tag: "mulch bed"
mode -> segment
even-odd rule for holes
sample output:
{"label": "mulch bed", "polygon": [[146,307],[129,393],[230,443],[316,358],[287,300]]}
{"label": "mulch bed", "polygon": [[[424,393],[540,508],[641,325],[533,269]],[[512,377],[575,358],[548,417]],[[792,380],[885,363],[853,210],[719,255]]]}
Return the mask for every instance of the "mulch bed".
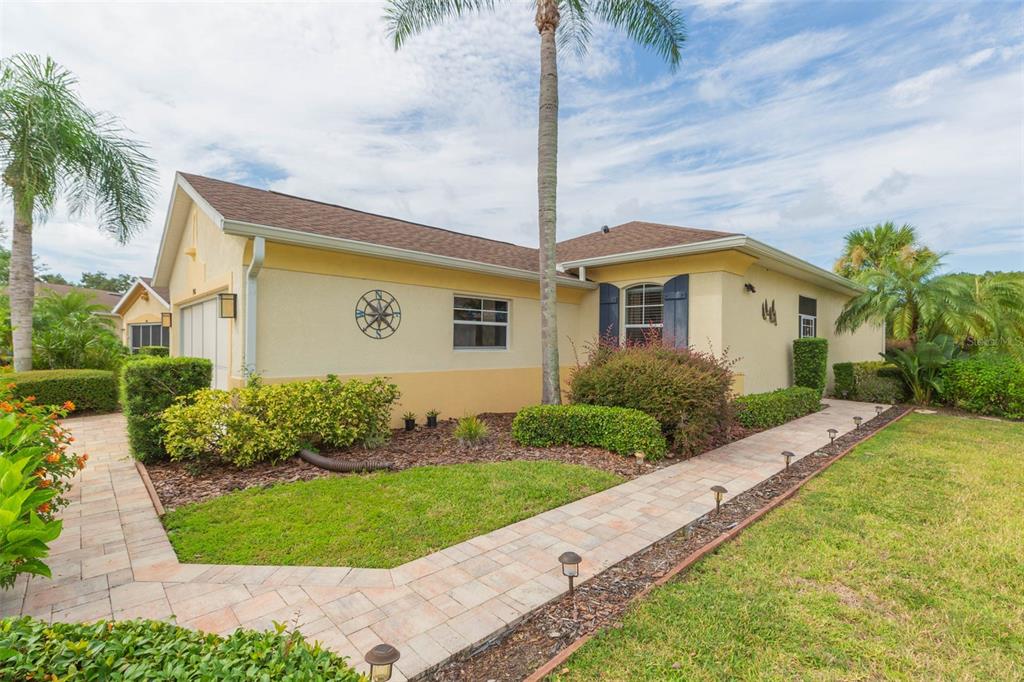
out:
{"label": "mulch bed", "polygon": [[[491,429],[485,442],[475,447],[464,446],[455,439],[453,432],[457,423],[455,419],[441,421],[435,429],[418,425],[414,431],[394,430],[389,444],[372,450],[355,448],[335,453],[320,453],[348,461],[369,464],[389,463],[394,471],[417,466],[520,460],[550,460],[587,466],[618,474],[629,479],[681,460],[670,458],[638,467],[633,459],[593,447],[563,447],[533,448],[519,445],[511,438],[511,424],[514,414],[493,413],[479,415]],[[215,466],[193,474],[181,463],[155,463],[145,465],[162,504],[167,510],[220,496],[233,491],[331,476],[356,474],[336,474],[313,466],[295,457],[276,465],[259,465],[242,470],[229,466]],[[756,430],[737,427],[726,437],[721,437],[708,450],[750,435]]]}
{"label": "mulch bed", "polygon": [[498,682],[523,680],[573,642],[604,627],[621,627],[621,618],[634,598],[655,583],[685,559],[730,530],[823,467],[835,456],[904,414],[909,408],[895,407],[866,422],[858,429],[839,438],[833,443],[795,462],[788,471],[783,471],[722,505],[721,513],[710,512],[683,529],[613,566],[576,588],[574,597],[564,596],[532,612],[516,625],[468,653],[416,678],[447,682],[492,680]]}

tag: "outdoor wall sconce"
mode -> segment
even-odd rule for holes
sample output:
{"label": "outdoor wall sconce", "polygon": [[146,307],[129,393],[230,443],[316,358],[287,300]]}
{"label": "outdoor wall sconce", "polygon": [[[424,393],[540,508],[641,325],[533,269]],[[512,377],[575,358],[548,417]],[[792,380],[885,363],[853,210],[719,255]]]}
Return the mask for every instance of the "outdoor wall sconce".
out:
{"label": "outdoor wall sconce", "polygon": [[876,415],[880,416],[885,409],[884,407],[880,405],[876,405],[875,407]]}
{"label": "outdoor wall sconce", "polygon": [[219,317],[222,318],[234,319],[236,317],[237,303],[237,294],[229,293],[218,293],[219,313]]}
{"label": "outdoor wall sconce", "polygon": [[374,647],[364,655],[364,661],[370,665],[370,673],[369,677],[372,682],[386,682],[391,679],[393,671],[393,664],[400,658],[400,654],[398,650],[389,644],[383,643]]}
{"label": "outdoor wall sconce", "polygon": [[834,444],[835,439],[838,433],[838,431],[834,428],[828,428],[827,432],[830,438],[830,444]]}
{"label": "outdoor wall sconce", "polygon": [[574,580],[579,574],[579,565],[583,559],[576,553],[571,551],[567,551],[560,555],[558,559],[561,564],[563,575],[569,578],[569,593],[571,597],[574,593]]}
{"label": "outdoor wall sconce", "polygon": [[748,282],[744,284],[744,289],[749,293],[756,293],[756,289],[754,285]]}
{"label": "outdoor wall sconce", "polygon": [[722,500],[724,495],[727,491],[723,486],[719,485],[711,486],[711,490],[715,493],[716,513],[720,513],[720,508]]}
{"label": "outdoor wall sconce", "polygon": [[790,469],[790,464],[792,460],[795,455],[792,451],[783,451],[781,453],[785,460],[785,469],[788,470]]}
{"label": "outdoor wall sconce", "polygon": [[164,328],[171,328],[172,324],[172,313],[168,312],[161,312],[161,326]]}
{"label": "outdoor wall sconce", "polygon": [[863,418],[859,416],[854,416],[853,419],[856,428],[860,427],[863,420]]}

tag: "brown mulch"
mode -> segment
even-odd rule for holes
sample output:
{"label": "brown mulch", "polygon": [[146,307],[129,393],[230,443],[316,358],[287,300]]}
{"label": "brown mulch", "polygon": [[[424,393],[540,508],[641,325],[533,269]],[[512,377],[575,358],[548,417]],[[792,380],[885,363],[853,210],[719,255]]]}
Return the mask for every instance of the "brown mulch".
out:
{"label": "brown mulch", "polygon": [[484,680],[499,682],[522,680],[576,640],[605,627],[621,627],[621,619],[634,597],[663,577],[675,566],[707,544],[729,531],[824,466],[836,455],[905,413],[907,408],[895,407],[866,422],[857,430],[839,438],[833,443],[795,462],[789,470],[785,470],[723,504],[720,513],[711,512],[682,529],[611,567],[576,588],[574,597],[566,595],[532,612],[516,625],[466,654],[416,678],[441,682],[458,682]]}
{"label": "brown mulch", "polygon": [[[335,453],[321,453],[348,461],[369,464],[388,463],[394,471],[419,466],[518,460],[550,460],[587,466],[618,474],[628,479],[680,461],[676,458],[668,458],[638,467],[634,460],[599,448],[558,446],[543,448],[524,447],[513,440],[511,434],[512,413],[490,413],[479,415],[491,430],[485,442],[475,447],[468,447],[458,442],[453,435],[457,420],[441,420],[435,429],[419,424],[414,431],[394,430],[390,442],[376,449],[355,448]],[[242,489],[341,475],[317,468],[295,457],[276,465],[264,464],[241,470],[226,465],[210,467],[197,473],[189,471],[185,464],[164,462],[145,465],[163,506],[168,510]],[[712,449],[750,435],[757,431],[736,426],[728,435],[719,438],[706,449]]]}

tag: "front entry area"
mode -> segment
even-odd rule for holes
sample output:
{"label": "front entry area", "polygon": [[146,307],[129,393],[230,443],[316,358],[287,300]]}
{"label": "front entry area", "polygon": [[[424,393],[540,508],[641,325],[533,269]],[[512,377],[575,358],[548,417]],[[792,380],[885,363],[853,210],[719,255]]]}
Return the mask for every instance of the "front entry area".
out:
{"label": "front entry area", "polygon": [[229,347],[229,319],[219,317],[216,298],[181,308],[179,315],[181,319],[181,336],[180,355],[187,357],[202,357],[210,360],[213,365],[212,387],[220,389],[228,389]]}

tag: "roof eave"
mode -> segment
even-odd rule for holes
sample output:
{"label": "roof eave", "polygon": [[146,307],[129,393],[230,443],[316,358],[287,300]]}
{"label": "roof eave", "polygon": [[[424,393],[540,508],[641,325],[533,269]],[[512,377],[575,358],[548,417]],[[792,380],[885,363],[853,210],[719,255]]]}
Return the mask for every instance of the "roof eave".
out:
{"label": "roof eave", "polygon": [[[240,221],[223,219],[223,229],[226,234],[248,237],[261,237],[275,242],[344,252],[466,271],[532,281],[540,281],[538,273],[511,267],[371,243]],[[557,280],[558,285],[587,289],[597,288],[596,284],[575,279],[566,278]]]}
{"label": "roof eave", "polygon": [[154,286],[162,286],[166,284],[162,279],[163,275],[171,276],[169,271],[173,264],[173,258],[169,261],[170,253],[178,244],[169,244],[169,237],[175,215],[174,209],[179,190],[184,193],[220,227],[223,228],[224,219],[222,215],[207,202],[200,194],[181,174],[176,172],[174,185],[169,201],[152,279]]}
{"label": "roof eave", "polygon": [[126,303],[133,293],[137,286],[141,286],[148,291],[154,296],[166,307],[170,307],[169,303],[152,287],[140,278],[136,278],[133,283],[110,311],[113,314],[120,315],[120,309]]}

